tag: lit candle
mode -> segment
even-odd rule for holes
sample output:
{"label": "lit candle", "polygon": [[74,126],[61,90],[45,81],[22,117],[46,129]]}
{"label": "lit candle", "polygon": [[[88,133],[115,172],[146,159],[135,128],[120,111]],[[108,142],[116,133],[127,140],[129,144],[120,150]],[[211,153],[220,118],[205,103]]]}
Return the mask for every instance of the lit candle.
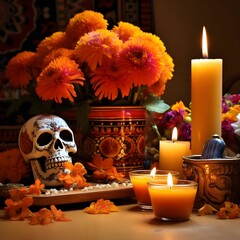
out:
{"label": "lit candle", "polygon": [[197,183],[192,181],[186,180],[180,180],[174,185],[171,174],[169,174],[167,184],[163,184],[156,180],[148,181],[148,187],[150,196],[153,210],[155,217],[162,220],[173,221],[178,221],[185,220],[189,219],[193,208],[195,198],[197,191]]}
{"label": "lit candle", "polygon": [[166,140],[160,141],[159,146],[159,169],[169,170],[173,170],[179,172],[181,177],[183,176],[182,169],[183,156],[188,156],[190,153],[190,142],[188,141],[177,141],[178,135],[176,126],[173,130],[172,135],[172,141]]}
{"label": "lit candle", "polygon": [[[153,170],[138,170],[130,171],[129,174],[131,182],[133,186],[134,192],[139,206],[143,209],[152,209],[150,197],[148,190],[148,181],[152,180],[153,179],[157,179],[163,183],[167,184],[167,177],[168,171],[160,170],[156,170],[156,168],[151,169]],[[172,177],[173,175],[174,182],[178,182],[177,181],[179,177],[179,173],[174,171],[171,171]]]}
{"label": "lit candle", "polygon": [[193,59],[191,62],[191,84],[192,112],[191,110],[192,118],[192,127],[191,146],[191,150],[192,154],[201,154],[203,149],[204,143],[209,139],[215,134],[221,135],[221,124],[222,102],[222,59],[208,59],[208,53],[206,32],[205,27],[203,28],[202,47],[203,55],[204,59]]}

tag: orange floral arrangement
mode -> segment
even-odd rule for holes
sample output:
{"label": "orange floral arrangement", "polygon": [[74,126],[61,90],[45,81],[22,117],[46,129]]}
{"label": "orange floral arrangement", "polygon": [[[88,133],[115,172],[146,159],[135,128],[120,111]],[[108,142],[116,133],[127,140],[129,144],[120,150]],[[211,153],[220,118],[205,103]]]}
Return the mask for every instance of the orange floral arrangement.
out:
{"label": "orange floral arrangement", "polygon": [[171,56],[167,53],[164,45],[158,36],[150,33],[144,32],[138,27],[126,22],[120,22],[111,29],[107,29],[108,23],[101,13],[95,12],[87,9],[86,11],[76,14],[69,22],[64,31],[55,32],[50,36],[42,40],[38,45],[35,52],[25,51],[19,53],[10,60],[6,67],[6,77],[9,81],[9,85],[14,88],[26,88],[30,92],[29,96],[32,97],[35,93],[38,100],[42,100],[49,103],[74,103],[79,107],[83,106],[82,102],[94,105],[105,105],[109,104],[122,105],[140,105],[150,96],[154,96],[154,101],[159,100],[165,89],[167,81],[172,78],[174,66]]}
{"label": "orange floral arrangement", "polygon": [[20,181],[25,179],[30,176],[30,172],[31,172],[30,166],[26,163],[19,149],[17,148],[13,148],[0,153],[0,183],[19,183]]}

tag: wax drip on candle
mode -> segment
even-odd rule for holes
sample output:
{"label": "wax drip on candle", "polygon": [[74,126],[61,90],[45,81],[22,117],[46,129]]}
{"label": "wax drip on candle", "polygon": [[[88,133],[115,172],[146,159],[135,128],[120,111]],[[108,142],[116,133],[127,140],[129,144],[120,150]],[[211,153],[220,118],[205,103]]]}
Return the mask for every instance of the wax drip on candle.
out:
{"label": "wax drip on candle", "polygon": [[178,128],[174,127],[172,133],[172,142],[173,142],[177,141],[178,135],[177,129]]}
{"label": "wax drip on candle", "polygon": [[206,29],[204,25],[203,29],[202,38],[202,52],[203,58],[208,58],[208,51],[207,40]]}

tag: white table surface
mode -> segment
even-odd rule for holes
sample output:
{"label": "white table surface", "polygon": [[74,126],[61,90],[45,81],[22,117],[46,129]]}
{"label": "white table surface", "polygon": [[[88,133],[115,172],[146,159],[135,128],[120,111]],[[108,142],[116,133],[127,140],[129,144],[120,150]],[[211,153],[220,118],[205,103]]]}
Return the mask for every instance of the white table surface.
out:
{"label": "white table surface", "polygon": [[0,240],[26,240],[30,239],[35,240],[107,240],[126,240],[130,239],[147,240],[153,240],[157,239],[164,240],[184,240],[188,239],[195,240],[224,240],[228,239],[233,240],[240,238],[240,219],[226,220],[217,219],[215,215],[197,216],[197,213],[192,213],[190,220],[182,222],[163,222],[155,219],[153,215],[152,211],[141,211],[135,202],[131,204],[123,204],[119,205],[119,212],[112,213],[105,215],[91,215],[84,212],[82,205],[69,209],[63,210],[67,218],[71,218],[72,222],[54,222],[45,226],[37,225],[31,225],[26,221],[12,221],[4,219],[4,210],[0,209]]}

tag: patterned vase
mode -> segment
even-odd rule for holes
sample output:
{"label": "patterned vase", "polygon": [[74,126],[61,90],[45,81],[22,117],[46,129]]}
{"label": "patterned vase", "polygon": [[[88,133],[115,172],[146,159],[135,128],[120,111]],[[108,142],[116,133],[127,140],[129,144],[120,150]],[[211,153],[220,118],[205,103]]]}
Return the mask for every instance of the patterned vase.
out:
{"label": "patterned vase", "polygon": [[128,178],[128,172],[137,169],[143,169],[144,163],[144,131],[146,120],[146,109],[140,106],[136,107],[129,107],[113,106],[111,107],[91,107],[88,116],[89,126],[89,130],[86,136],[81,135],[81,130],[79,130],[72,120],[68,121],[68,116],[65,116],[65,119],[69,124],[75,134],[76,142],[78,146],[78,152],[79,158],[83,164],[87,166],[87,162],[91,161],[94,155],[96,154],[100,155],[103,159],[112,158],[115,166],[119,172],[123,172]]}

